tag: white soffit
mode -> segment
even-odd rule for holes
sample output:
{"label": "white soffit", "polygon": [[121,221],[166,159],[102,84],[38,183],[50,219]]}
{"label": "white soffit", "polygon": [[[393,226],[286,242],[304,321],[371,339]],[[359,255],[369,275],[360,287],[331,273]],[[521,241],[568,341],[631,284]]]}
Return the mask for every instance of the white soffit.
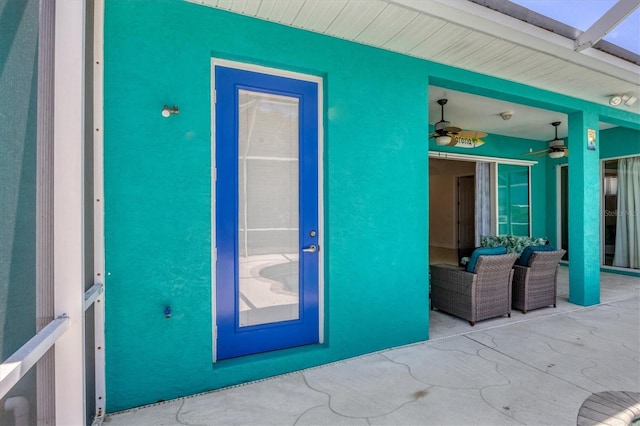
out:
{"label": "white soffit", "polygon": [[[477,72],[606,105],[612,95],[622,93],[640,97],[640,66],[592,48],[577,52],[573,49],[575,41],[466,0],[186,0],[192,2],[389,50]],[[640,101],[630,108],[623,105],[619,107],[640,114]]]}

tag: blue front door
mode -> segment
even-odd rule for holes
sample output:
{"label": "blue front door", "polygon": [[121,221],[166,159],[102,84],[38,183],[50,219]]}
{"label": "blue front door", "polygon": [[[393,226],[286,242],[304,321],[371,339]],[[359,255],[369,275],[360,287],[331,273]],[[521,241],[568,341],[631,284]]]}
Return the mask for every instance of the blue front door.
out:
{"label": "blue front door", "polygon": [[216,358],[223,359],[319,342],[318,277],[318,84],[314,82],[215,65],[214,69],[215,89],[215,243],[217,254],[215,269],[217,339]]}

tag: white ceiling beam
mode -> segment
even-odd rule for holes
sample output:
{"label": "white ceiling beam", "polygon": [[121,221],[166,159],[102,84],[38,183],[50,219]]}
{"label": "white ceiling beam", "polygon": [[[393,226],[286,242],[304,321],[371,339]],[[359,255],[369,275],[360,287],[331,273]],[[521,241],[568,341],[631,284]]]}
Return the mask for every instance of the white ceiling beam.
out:
{"label": "white ceiling beam", "polygon": [[578,37],[574,44],[574,51],[579,52],[591,47],[599,41],[636,9],[640,6],[640,0],[620,0],[603,15],[588,29]]}

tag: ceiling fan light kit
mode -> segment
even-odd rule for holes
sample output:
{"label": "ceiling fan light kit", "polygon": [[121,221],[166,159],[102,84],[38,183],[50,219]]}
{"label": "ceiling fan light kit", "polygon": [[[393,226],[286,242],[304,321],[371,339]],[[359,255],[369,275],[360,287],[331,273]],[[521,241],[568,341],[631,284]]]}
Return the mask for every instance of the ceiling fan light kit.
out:
{"label": "ceiling fan light kit", "polygon": [[452,138],[451,136],[447,135],[440,135],[435,138],[436,144],[440,146],[448,145],[451,142]]}
{"label": "ceiling fan light kit", "polygon": [[555,159],[561,158],[565,155],[564,151],[560,150],[558,151],[552,151],[548,154],[550,158]]}

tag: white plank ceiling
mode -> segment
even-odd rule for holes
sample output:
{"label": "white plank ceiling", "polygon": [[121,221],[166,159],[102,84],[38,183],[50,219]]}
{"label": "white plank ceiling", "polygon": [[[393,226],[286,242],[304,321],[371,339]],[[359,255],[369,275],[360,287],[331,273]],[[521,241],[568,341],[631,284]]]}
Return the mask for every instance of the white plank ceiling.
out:
{"label": "white plank ceiling", "polygon": [[[196,3],[397,52],[536,87],[605,105],[613,94],[626,94],[640,98],[640,67],[631,63],[594,49],[588,49],[580,53],[573,51],[573,41],[466,0],[187,0]],[[440,119],[440,109],[435,100],[448,96],[449,102],[445,108],[445,118],[460,127],[492,133],[538,140],[549,140],[553,135],[550,121],[562,121],[559,131],[560,136],[566,135],[566,118],[563,114],[512,104],[435,87],[430,87],[430,120],[432,124]],[[515,112],[513,120],[504,121],[496,114],[510,110]],[[630,107],[623,104],[618,107],[640,114],[640,100]],[[470,111],[470,105],[481,110]],[[602,122],[601,128],[611,127]]]}

